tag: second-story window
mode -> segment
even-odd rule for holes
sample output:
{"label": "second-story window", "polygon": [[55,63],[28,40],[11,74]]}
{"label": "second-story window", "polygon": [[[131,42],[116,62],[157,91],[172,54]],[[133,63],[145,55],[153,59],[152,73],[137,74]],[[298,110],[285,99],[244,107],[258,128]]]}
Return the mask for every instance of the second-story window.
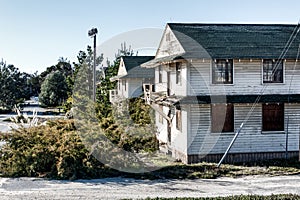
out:
{"label": "second-story window", "polygon": [[278,60],[266,59],[267,60],[263,60],[263,83],[283,83],[283,62],[282,60]]}
{"label": "second-story window", "polygon": [[176,64],[176,84],[182,85],[181,84],[182,80],[181,73],[182,67],[182,63],[178,62]]}
{"label": "second-story window", "polygon": [[159,66],[158,69],[158,82],[161,83],[162,83],[162,66]]}
{"label": "second-story window", "polygon": [[233,82],[233,60],[231,59],[216,59],[215,61],[214,59],[212,70],[212,83],[215,84],[232,84]]}

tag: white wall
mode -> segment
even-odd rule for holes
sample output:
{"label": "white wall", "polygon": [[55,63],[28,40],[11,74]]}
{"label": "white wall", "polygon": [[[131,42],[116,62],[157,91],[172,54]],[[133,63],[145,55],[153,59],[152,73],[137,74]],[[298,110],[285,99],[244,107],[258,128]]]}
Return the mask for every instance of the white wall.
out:
{"label": "white wall", "polygon": [[188,95],[204,95],[211,94],[215,95],[220,94],[260,94],[263,90],[263,94],[287,94],[290,88],[291,88],[290,92],[296,94],[300,94],[300,64],[298,64],[294,70],[295,65],[295,61],[290,61],[288,60],[285,64],[284,83],[263,84],[262,81],[262,60],[252,60],[254,61],[246,60],[234,60],[234,67],[233,84],[228,85],[226,84],[212,84],[211,75],[211,60],[192,60],[189,70],[188,75],[190,77],[189,81],[190,85]]}
{"label": "white wall", "polygon": [[[210,132],[210,105],[191,105],[191,111],[189,114],[189,119],[188,125],[190,129],[188,136],[188,154],[207,154],[205,153],[217,154],[224,153],[234,136],[234,133],[224,133],[218,134]],[[285,141],[286,135],[283,133],[261,133],[262,121],[262,107],[260,103],[255,108],[249,119],[245,125],[233,146],[230,152],[235,153],[271,152],[276,152],[285,151]],[[300,108],[300,104],[285,104],[285,131],[287,131],[287,120],[289,116],[289,123],[288,130],[289,134],[288,138],[290,151],[299,151],[299,132]],[[235,130],[237,130],[246,117],[252,106],[251,104],[234,104],[235,126]]]}

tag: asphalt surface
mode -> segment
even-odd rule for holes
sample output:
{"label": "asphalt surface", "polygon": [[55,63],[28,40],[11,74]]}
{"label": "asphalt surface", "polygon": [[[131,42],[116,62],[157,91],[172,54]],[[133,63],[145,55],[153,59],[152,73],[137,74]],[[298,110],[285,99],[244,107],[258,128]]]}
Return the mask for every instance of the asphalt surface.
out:
{"label": "asphalt surface", "polygon": [[33,178],[0,178],[0,200],[17,200],[21,199],[25,200],[38,199],[60,199],[64,200],[83,199],[120,199],[127,198],[138,199],[150,197],[152,198],[159,197],[206,197],[227,196],[245,194],[269,195],[274,194],[296,194],[300,195],[300,175],[295,175],[291,176],[277,176],[273,177],[261,176],[250,176],[238,178],[199,179],[193,180],[140,180],[121,178],[112,178],[89,180],[65,181],[49,180]]}

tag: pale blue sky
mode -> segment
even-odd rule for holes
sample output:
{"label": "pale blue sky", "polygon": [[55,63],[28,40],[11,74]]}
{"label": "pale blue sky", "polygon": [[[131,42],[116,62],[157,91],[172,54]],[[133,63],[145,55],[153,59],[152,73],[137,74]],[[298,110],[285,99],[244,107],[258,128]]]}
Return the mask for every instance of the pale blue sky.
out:
{"label": "pale blue sky", "polygon": [[[108,0],[5,0],[0,0],[0,59],[3,58],[9,64],[13,64],[21,70],[32,73],[37,70],[41,72],[47,67],[57,63],[58,57],[67,57],[71,62],[75,61],[79,50],[85,50],[87,45],[93,42],[87,35],[88,30],[93,27],[97,27],[99,31],[97,44],[101,46],[101,44],[106,42],[113,37],[129,31],[146,28],[151,28],[164,29],[166,22],[188,22],[211,23],[290,23],[294,24],[298,23],[300,16],[300,0],[253,0],[249,1],[237,0],[148,0],[128,0],[126,1]],[[117,51],[117,49],[112,48],[111,51]]]}

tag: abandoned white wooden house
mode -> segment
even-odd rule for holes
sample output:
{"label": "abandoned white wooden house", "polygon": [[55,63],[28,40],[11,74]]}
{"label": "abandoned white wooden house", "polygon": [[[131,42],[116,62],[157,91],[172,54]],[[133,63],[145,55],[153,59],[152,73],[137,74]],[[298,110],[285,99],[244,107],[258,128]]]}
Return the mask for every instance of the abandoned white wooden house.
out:
{"label": "abandoned white wooden house", "polygon": [[117,88],[114,90],[110,90],[110,102],[114,103],[125,99],[139,97],[143,94],[143,84],[149,83],[153,83],[155,74],[154,73],[154,69],[141,68],[141,64],[146,62],[154,58],[153,56],[123,56],[121,58],[117,76],[110,79],[112,81],[117,81]]}
{"label": "abandoned white wooden house", "polygon": [[158,139],[164,144],[164,149],[174,157],[185,163],[193,163],[203,161],[219,161],[232,140],[236,131],[240,129],[240,133],[226,158],[225,162],[242,162],[261,159],[282,158],[286,156],[295,156],[299,155],[300,111],[300,67],[298,62],[300,37],[299,25],[237,24],[200,24],[168,23],[166,27],[154,60],[143,63],[142,67],[155,69],[155,80],[154,89],[150,92],[145,92],[146,101],[156,110],[156,122],[159,132]]}

